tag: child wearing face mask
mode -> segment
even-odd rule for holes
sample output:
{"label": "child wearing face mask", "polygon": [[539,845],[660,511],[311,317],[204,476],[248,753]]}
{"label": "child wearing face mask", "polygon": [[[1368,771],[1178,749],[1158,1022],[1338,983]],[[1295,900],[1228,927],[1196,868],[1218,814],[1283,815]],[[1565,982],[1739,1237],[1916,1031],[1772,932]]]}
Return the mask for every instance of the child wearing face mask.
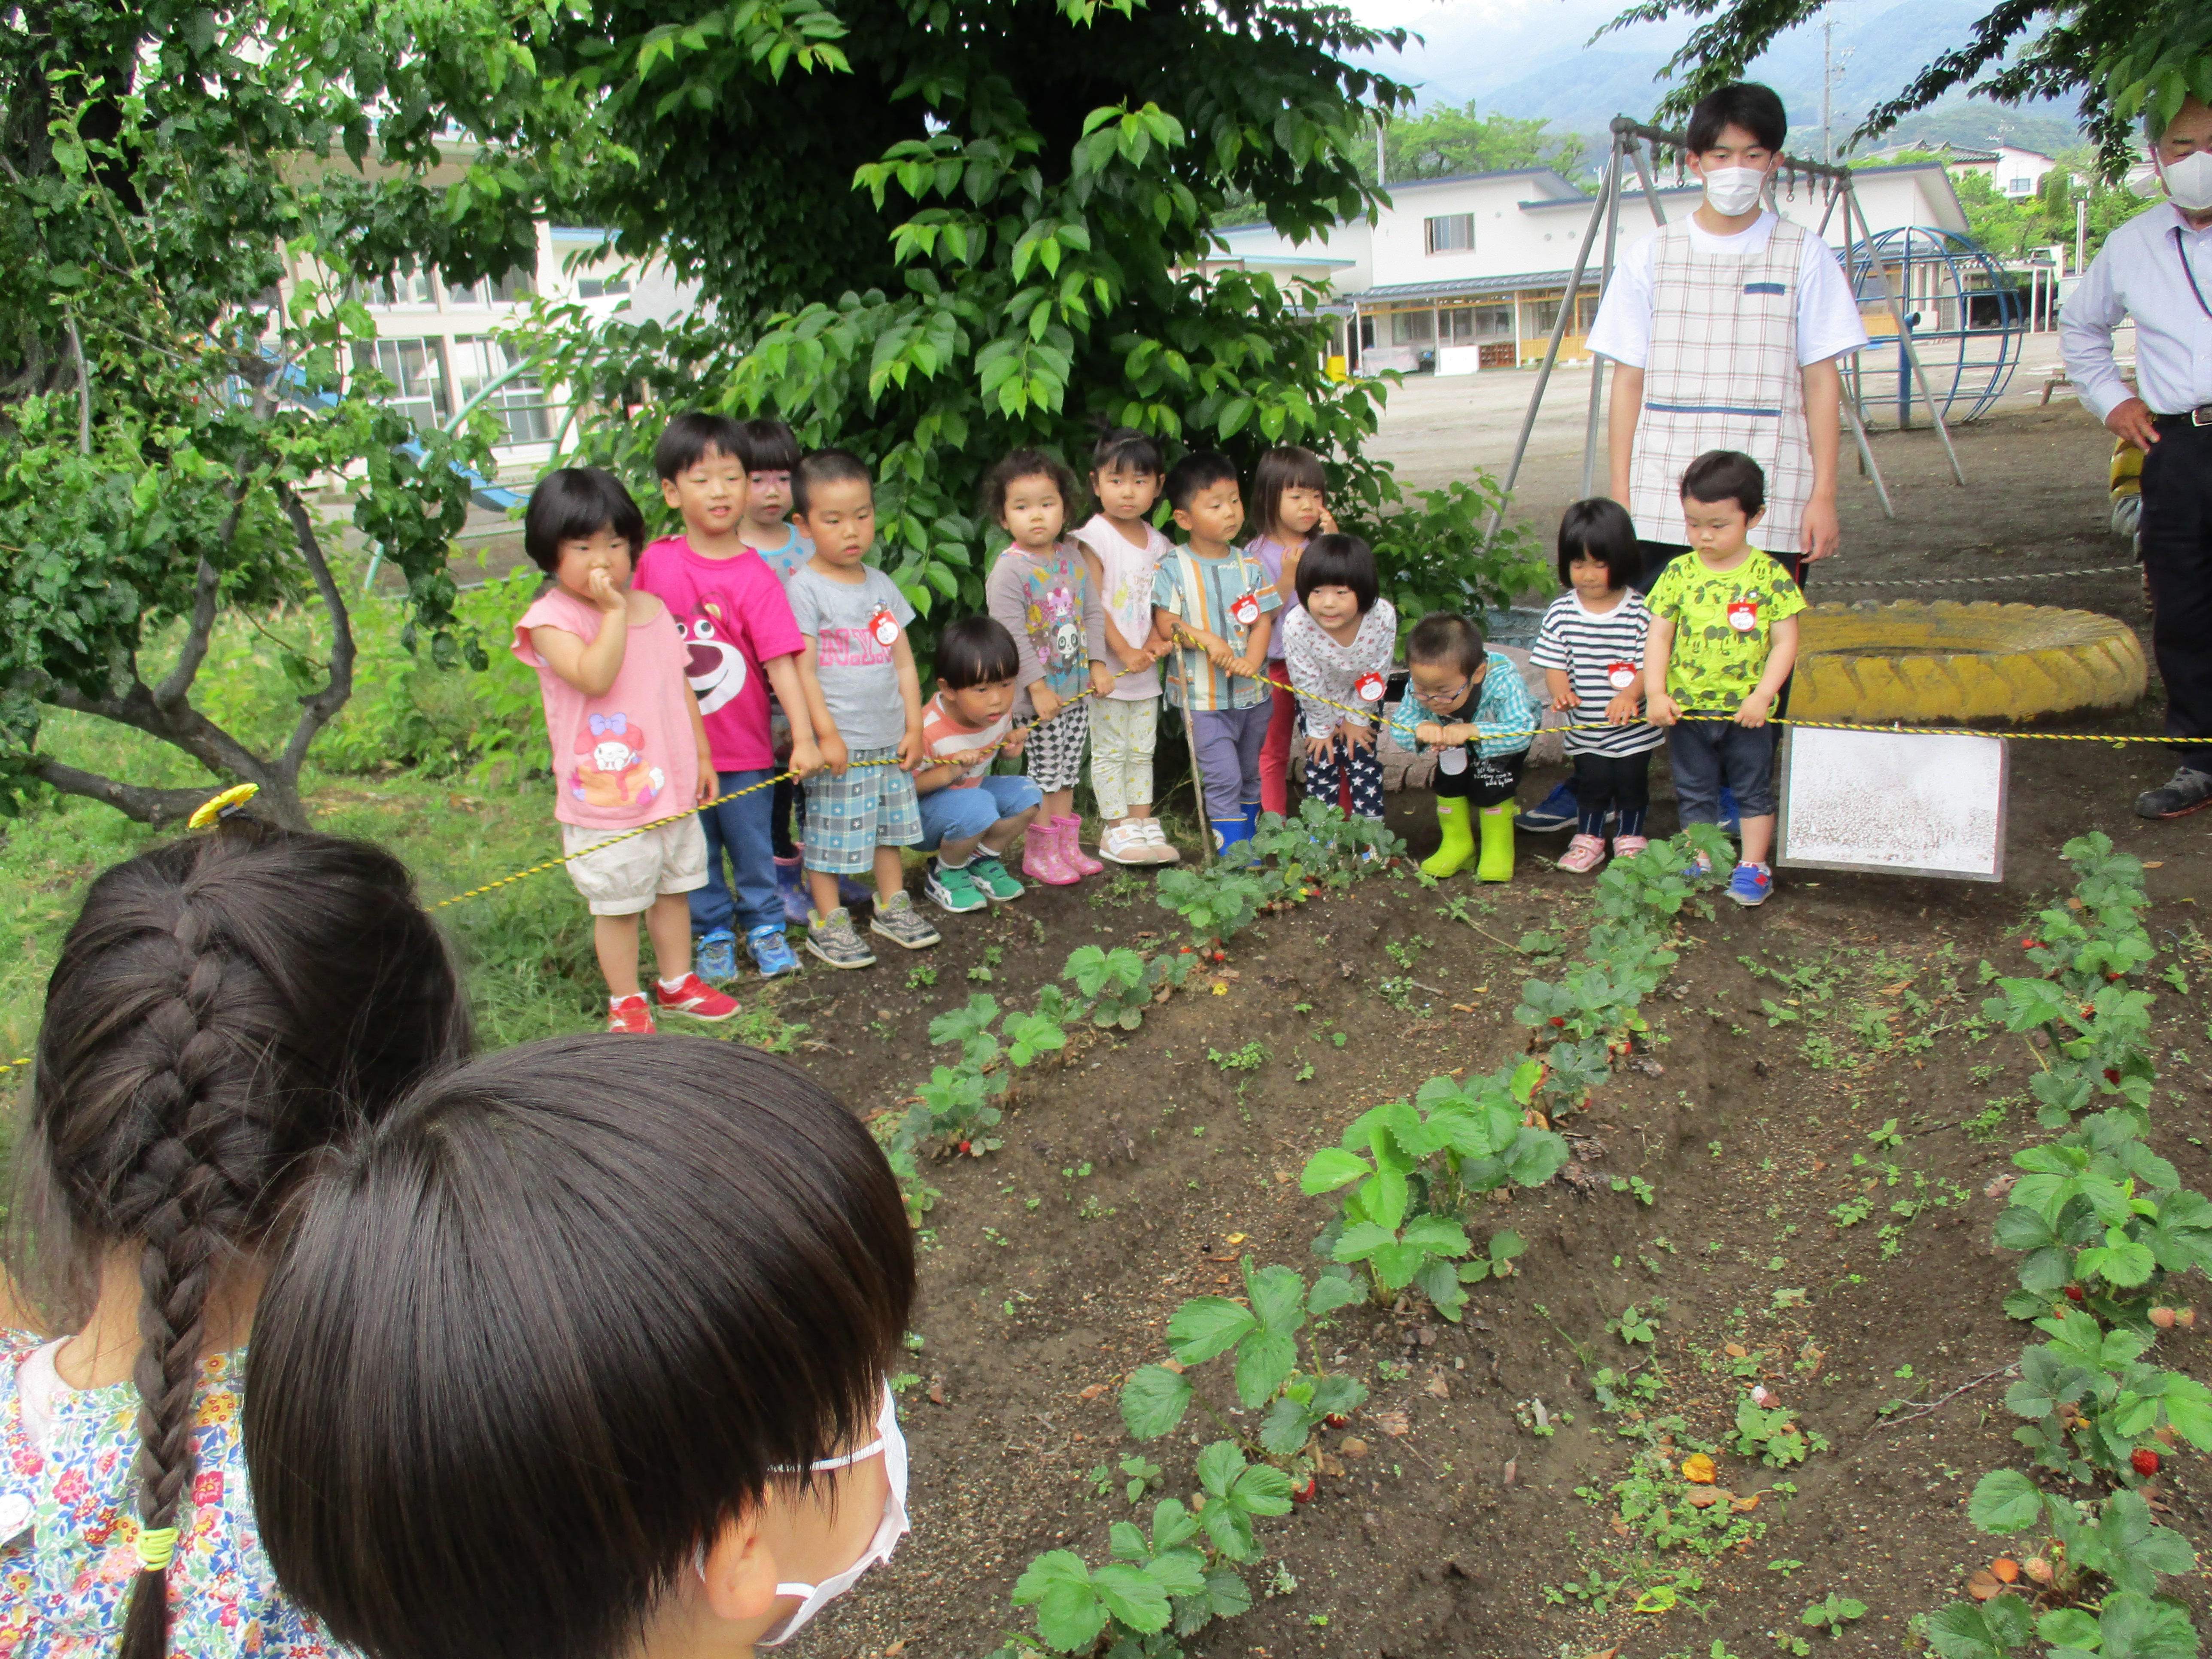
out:
{"label": "child wearing face mask", "polygon": [[1050,884],[1067,885],[1103,869],[1080,845],[1081,822],[1074,812],[1074,789],[1082,775],[1091,713],[1083,698],[1110,693],[1115,677],[1107,663],[1102,607],[1079,545],[1062,535],[1077,499],[1074,475],[1065,465],[1037,450],[1018,450],[988,472],[983,485],[984,509],[1012,538],[994,563],[986,581],[987,609],[1013,638],[1020,659],[1013,714],[1035,720],[1026,738],[1028,775],[1042,793],[1042,806],[1024,836],[1023,875]]}
{"label": "child wearing face mask", "polygon": [[1279,446],[1263,453],[1254,470],[1255,517],[1260,533],[1245,546],[1245,554],[1260,564],[1276,589],[1282,612],[1276,618],[1277,654],[1270,659],[1263,672],[1275,683],[1270,689],[1270,719],[1260,757],[1261,811],[1286,813],[1289,754],[1298,710],[1297,695],[1285,688],[1286,661],[1281,653],[1286,617],[1297,609],[1297,574],[1302,556],[1316,531],[1334,535],[1338,527],[1325,502],[1326,477],[1319,458],[1299,446]]}
{"label": "child wearing face mask", "polygon": [[1384,815],[1382,775],[1376,754],[1375,714],[1382,707],[1396,638],[1396,614],[1389,602],[1378,597],[1379,577],[1370,548],[1359,538],[1332,532],[1312,538],[1296,562],[1297,607],[1288,611],[1281,627],[1285,666],[1299,697],[1306,753],[1306,795],[1378,822]]}
{"label": "child wearing face mask", "polygon": [[736,1659],[787,1642],[907,1533],[907,1453],[889,1385],[915,1292],[912,1233],[884,1155],[844,1104],[781,1061],[740,1046],[672,1037],[638,1045],[582,1036],[521,1045],[434,1079],[331,1161],[263,1294],[247,1366],[243,1431],[262,1542],[283,1587],[368,1659],[669,1659],[710,1652]]}
{"label": "child wearing face mask", "polygon": [[1422,618],[1407,640],[1409,688],[1391,717],[1391,736],[1401,748],[1437,750],[1437,771],[1434,786],[1440,831],[1439,848],[1420,867],[1439,879],[1456,872],[1475,854],[1475,821],[1480,824],[1480,853],[1475,878],[1486,882],[1510,880],[1514,870],[1513,802],[1537,722],[1536,712],[1510,660],[1487,649],[1479,624],[1460,614],[1437,612]]}

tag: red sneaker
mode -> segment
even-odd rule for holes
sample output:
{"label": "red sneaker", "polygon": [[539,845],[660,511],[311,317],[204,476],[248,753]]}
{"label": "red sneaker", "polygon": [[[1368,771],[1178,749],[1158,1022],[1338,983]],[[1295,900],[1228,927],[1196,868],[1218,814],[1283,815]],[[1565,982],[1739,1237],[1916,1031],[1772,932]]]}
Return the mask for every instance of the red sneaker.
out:
{"label": "red sneaker", "polygon": [[678,1013],[705,1021],[717,1022],[734,1017],[740,1010],[737,1000],[706,983],[694,973],[688,973],[673,991],[664,985],[655,984],[655,998],[664,1012]]}
{"label": "red sneaker", "polygon": [[607,1030],[618,1034],[652,1035],[655,1030],[647,998],[640,992],[620,999],[610,999]]}

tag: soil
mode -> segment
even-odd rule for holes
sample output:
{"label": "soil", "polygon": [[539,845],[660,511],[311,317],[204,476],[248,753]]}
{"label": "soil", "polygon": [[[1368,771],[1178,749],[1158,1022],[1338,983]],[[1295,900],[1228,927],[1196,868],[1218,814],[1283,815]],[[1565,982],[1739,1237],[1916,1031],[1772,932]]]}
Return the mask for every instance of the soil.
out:
{"label": "soil", "polygon": [[[2008,879],[2002,886],[1815,872],[1787,873],[1768,907],[1686,921],[1680,961],[1651,1006],[1655,1044],[1569,1122],[1586,1182],[1517,1193],[1485,1219],[1528,1239],[1518,1277],[1482,1285],[1463,1322],[1358,1307],[1338,1316],[1330,1349],[1373,1393],[1313,1504],[1263,1526],[1254,1611],[1192,1638],[1194,1654],[1571,1656],[1768,1653],[1783,1629],[1840,1655],[1904,1651],[1909,1619],[1958,1595],[1964,1573],[1996,1552],[1965,1522],[1966,1498],[1983,1472],[2021,1462],[2000,1376],[2029,1334],[2000,1311],[2014,1259],[1991,1246],[1992,1182],[2037,1130],[2018,1098],[2036,1057],[2020,1038],[1963,1030],[1983,1000],[1978,963],[2021,972],[2020,921],[2070,878],[2056,849],[2092,827],[2149,861],[2152,933],[2197,978],[2212,969],[2197,912],[2212,896],[2200,819],[2146,825],[2128,810],[2147,770],[2142,750],[2033,741],[2014,745]],[[1533,965],[1508,944],[1536,927],[1577,934],[1589,884],[1550,867],[1553,841],[1523,837],[1520,874],[1504,887],[1377,878],[1259,924],[1208,981],[1154,1010],[1137,1034],[1087,1035],[1017,1084],[998,1154],[934,1162],[906,1419],[914,1454],[914,1536],[801,1641],[819,1656],[982,1656],[1017,1624],[1007,1594],[1034,1554],[1063,1546],[1103,1561],[1108,1523],[1134,1514],[1119,1491],[1100,1498],[1087,1473],[1139,1449],[1165,1467],[1165,1494],[1194,1491],[1188,1435],[1139,1448],[1121,1428],[1115,1392],[1133,1367],[1161,1358],[1164,1320],[1188,1296],[1239,1292],[1237,1259],[1310,1267],[1329,1201],[1300,1195],[1298,1170],[1355,1115],[1443,1072],[1491,1070],[1525,1046],[1510,1015]],[[783,1011],[812,1027],[799,1057],[865,1115],[893,1109],[927,1065],[927,1021],[981,988],[1022,1006],[1078,943],[1157,947],[1171,922],[1139,879],[1103,877],[947,929],[945,947],[852,976],[811,975]],[[1765,1534],[1708,1562],[1619,1536],[1609,1489],[1637,1449],[1593,1400],[1592,1373],[1649,1364],[1665,1379],[1652,1412],[1680,1414],[1675,1448],[1722,1440],[1745,1388],[1762,1381],[1833,1447],[1784,1471],[1720,1452],[1722,1485],[1768,1493],[1752,1516]],[[2162,1072],[2155,1144],[2197,1188],[2209,1183],[2202,998],[2160,990]],[[2198,1544],[2212,1539],[2202,1469],[2181,1457],[2161,1483],[2167,1521]],[[1686,1565],[1704,1583],[1658,1617],[1626,1610],[1639,1583]],[[1870,1608],[1832,1644],[1796,1620],[1832,1590]],[[1394,797],[1392,823],[1422,854],[1436,833],[1425,795]],[[1608,1334],[1608,1319],[1666,1298],[1650,1348]],[[2160,1361],[2212,1379],[2203,1338],[2175,1334]],[[1602,1614],[1558,1587],[1629,1581]],[[1241,1074],[1211,1060],[1257,1039],[1268,1058]],[[1871,1218],[1839,1227],[1831,1208],[1871,1198]],[[1548,1437],[1529,1428],[1536,1400],[1558,1420]],[[1770,1025],[1766,1000],[1801,1018]],[[1902,1144],[1872,1138],[1893,1118]]]}

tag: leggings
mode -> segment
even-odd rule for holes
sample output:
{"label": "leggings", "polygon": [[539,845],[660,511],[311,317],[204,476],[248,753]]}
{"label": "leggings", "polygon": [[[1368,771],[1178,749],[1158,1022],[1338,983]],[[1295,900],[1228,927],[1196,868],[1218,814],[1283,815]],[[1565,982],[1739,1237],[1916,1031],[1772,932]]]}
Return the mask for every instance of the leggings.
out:
{"label": "leggings", "polygon": [[[1528,753],[1526,749],[1498,757],[1481,757],[1477,744],[1469,743],[1458,749],[1440,750],[1433,793],[1440,799],[1469,799],[1479,807],[1489,808],[1514,799]],[[1464,757],[1455,770],[1451,765],[1455,757]]]}
{"label": "leggings", "polygon": [[[803,813],[803,795],[791,778],[779,777],[773,786],[770,829],[773,858],[787,860],[799,856],[792,829],[794,807]],[[787,751],[776,757],[779,772],[788,769],[789,757]]]}
{"label": "leggings", "polygon": [[1324,758],[1307,760],[1304,785],[1308,799],[1320,799],[1333,806],[1340,805],[1340,779],[1343,793],[1348,793],[1351,813],[1377,821],[1384,817],[1383,780],[1380,762],[1373,744],[1352,744],[1339,732],[1332,734],[1330,748]]}
{"label": "leggings", "polygon": [[1581,752],[1573,756],[1580,833],[1603,837],[1608,811],[1618,811],[1617,836],[1643,836],[1649,800],[1649,772],[1651,751],[1647,750],[1623,757]]}

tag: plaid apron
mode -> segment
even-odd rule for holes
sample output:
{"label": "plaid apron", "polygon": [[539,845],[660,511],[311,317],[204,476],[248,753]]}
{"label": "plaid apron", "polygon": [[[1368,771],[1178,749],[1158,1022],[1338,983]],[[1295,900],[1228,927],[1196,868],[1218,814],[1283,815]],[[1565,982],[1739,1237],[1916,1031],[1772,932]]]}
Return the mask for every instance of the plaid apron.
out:
{"label": "plaid apron", "polygon": [[1734,450],[1750,455],[1765,472],[1767,505],[1756,544],[1786,556],[1797,552],[1804,506],[1811,492],[1813,471],[1797,343],[1799,275],[1808,231],[1787,220],[1778,220],[1762,250],[1742,257],[1698,252],[1686,224],[1678,222],[1655,232],[1651,340],[1631,462],[1631,510],[1639,538],[1673,544],[1685,539],[1679,485],[1688,464],[1710,449]]}

